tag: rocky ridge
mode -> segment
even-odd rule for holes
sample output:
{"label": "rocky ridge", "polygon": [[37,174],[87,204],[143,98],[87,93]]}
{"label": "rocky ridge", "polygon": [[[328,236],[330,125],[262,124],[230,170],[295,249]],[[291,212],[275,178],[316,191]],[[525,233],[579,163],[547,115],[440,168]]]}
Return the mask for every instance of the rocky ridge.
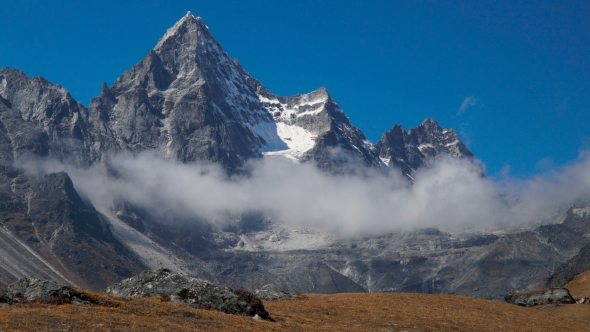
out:
{"label": "rocky ridge", "polygon": [[404,175],[411,177],[412,173],[421,167],[425,166],[434,158],[438,156],[449,155],[456,158],[471,158],[475,156],[472,153],[459,138],[454,129],[442,129],[434,119],[428,118],[420,125],[407,131],[400,125],[396,125],[388,131],[382,134],[381,140],[375,145],[375,149],[382,161],[391,168],[396,168],[400,169]]}

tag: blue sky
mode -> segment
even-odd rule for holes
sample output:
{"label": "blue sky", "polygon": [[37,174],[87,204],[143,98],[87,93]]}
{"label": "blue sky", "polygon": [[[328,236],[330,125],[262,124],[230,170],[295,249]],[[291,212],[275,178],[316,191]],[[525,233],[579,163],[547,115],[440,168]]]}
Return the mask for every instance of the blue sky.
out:
{"label": "blue sky", "polygon": [[1,0],[0,5],[1,18],[0,65],[21,69],[29,76],[39,75],[63,86],[85,105],[99,93],[102,81],[111,85],[118,76],[143,58],[167,29],[189,11],[203,18],[225,50],[274,93],[284,95],[309,92],[324,85],[355,124],[374,142],[396,123],[408,128],[416,126],[427,117],[433,117],[444,127],[454,127],[477,157],[486,164],[488,175],[497,176],[508,171],[510,175],[524,178],[559,167],[575,159],[580,151],[590,147],[590,2],[585,1],[354,1],[147,1],[25,1]]}

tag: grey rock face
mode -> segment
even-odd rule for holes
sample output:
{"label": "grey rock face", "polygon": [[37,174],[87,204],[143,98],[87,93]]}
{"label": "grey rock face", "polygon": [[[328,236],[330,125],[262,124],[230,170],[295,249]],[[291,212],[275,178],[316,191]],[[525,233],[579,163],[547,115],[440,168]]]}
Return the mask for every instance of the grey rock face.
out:
{"label": "grey rock face", "polygon": [[126,247],[121,244],[112,234],[107,224],[92,207],[86,204],[75,191],[71,180],[66,173],[54,173],[40,178],[28,177],[15,170],[7,170],[0,178],[0,189],[3,195],[0,207],[0,236],[3,240],[0,244],[1,260],[0,272],[1,280],[6,283],[11,282],[27,274],[34,274],[41,277],[53,279],[61,283],[80,286],[95,290],[103,288],[123,277],[129,276],[142,270],[143,266]]}
{"label": "grey rock face", "polygon": [[92,100],[89,109],[94,134],[93,155],[100,155],[114,149],[122,149],[132,151],[155,150],[162,156],[186,162],[195,161],[217,162],[231,170],[237,169],[247,159],[254,156],[262,142],[246,126],[264,121],[270,122],[271,118],[255,96],[254,92],[245,80],[244,74],[221,48],[220,44],[212,37],[207,26],[200,19],[188,14],[168,31],[146,58],[119,77],[111,88],[104,87],[100,96]]}
{"label": "grey rock face", "polygon": [[66,90],[59,85],[55,85],[40,77],[28,78],[23,72],[8,68],[0,68],[0,165],[9,167],[22,156],[50,157],[68,161],[78,165],[89,165],[87,150],[85,146],[88,134],[85,120],[87,116],[86,109],[74,100]]}
{"label": "grey rock face", "polygon": [[12,304],[24,301],[35,301],[47,303],[59,297],[70,297],[70,288],[52,281],[40,279],[36,277],[25,277],[9,285],[3,290],[4,294],[0,300],[7,304]]}
{"label": "grey rock face", "polygon": [[172,301],[179,302],[197,308],[215,309],[223,312],[241,315],[253,316],[257,314],[263,318],[267,318],[268,314],[259,300],[253,296],[244,296],[243,292],[233,290],[227,287],[212,283],[208,281],[178,274],[167,270],[160,270],[156,271],[145,271],[131,278],[124,280],[117,284],[108,287],[106,293],[121,297],[133,297],[138,298],[163,294],[169,295]]}
{"label": "grey rock face", "polygon": [[289,299],[294,297],[294,295],[279,287],[273,284],[268,284],[258,289],[254,292],[260,299],[265,300],[270,300]]}
{"label": "grey rock face", "polygon": [[455,130],[451,129],[442,129],[434,119],[428,118],[421,125],[406,132],[402,126],[396,125],[390,130],[382,134],[381,140],[375,145],[375,149],[381,159],[391,168],[396,168],[401,169],[403,175],[411,175],[417,169],[425,165],[427,161],[437,156],[444,155],[449,155],[456,158],[466,158],[473,157],[473,153],[467,149],[465,145],[459,138]]}
{"label": "grey rock face", "polygon": [[522,306],[530,307],[533,306],[547,304],[571,304],[576,303],[566,288],[554,288],[552,289],[533,292],[510,292],[506,294],[505,299],[506,302]]}
{"label": "grey rock face", "polygon": [[[541,226],[532,230],[500,235],[482,234],[450,234],[434,229],[427,229],[410,232],[394,232],[381,235],[334,240],[314,249],[281,251],[272,247],[265,249],[264,242],[256,242],[260,247],[253,252],[240,252],[237,245],[234,252],[217,253],[211,252],[203,258],[217,271],[217,280],[233,287],[245,287],[243,276],[247,275],[252,288],[272,283],[288,290],[300,293],[314,292],[327,293],[370,291],[379,292],[451,293],[489,299],[503,299],[506,293],[514,289],[537,289],[543,287],[555,268],[572,257],[588,242],[584,234],[576,233],[562,224]],[[242,234],[246,241],[254,241],[260,233]]]}
{"label": "grey rock face", "polygon": [[[92,100],[88,111],[92,137],[89,144],[93,161],[109,151],[121,149],[136,152],[153,149],[163,156],[184,162],[199,161],[219,163],[232,172],[238,170],[246,160],[268,153],[286,154],[304,161],[315,161],[323,170],[336,171],[351,159],[364,165],[379,166],[380,162],[363,133],[354,126],[323,87],[309,94],[280,98],[267,90],[224,52],[201,19],[193,16],[189,13],[165,34],[146,58],[119,77],[111,88],[104,86],[100,96]],[[305,137],[286,137],[282,130],[283,125],[297,129],[288,131]],[[292,142],[306,141],[305,149],[293,151]]]}

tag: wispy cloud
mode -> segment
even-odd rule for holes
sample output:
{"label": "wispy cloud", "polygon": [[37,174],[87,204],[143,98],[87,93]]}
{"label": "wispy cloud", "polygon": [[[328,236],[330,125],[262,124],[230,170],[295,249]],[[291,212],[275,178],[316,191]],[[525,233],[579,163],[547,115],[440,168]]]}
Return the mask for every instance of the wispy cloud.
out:
{"label": "wispy cloud", "polygon": [[464,113],[470,108],[477,105],[479,100],[472,96],[468,96],[466,97],[465,97],[462,103],[457,112],[457,115],[460,115]]}
{"label": "wispy cloud", "polygon": [[[528,180],[510,178],[507,166],[501,179],[493,179],[481,176],[481,166],[478,162],[448,157],[436,159],[430,167],[418,170],[414,175],[415,179],[411,185],[396,171],[388,175],[372,174],[365,176],[340,176],[323,173],[311,164],[297,164],[278,158],[251,161],[252,174],[247,177],[229,177],[216,165],[184,164],[159,158],[149,153],[133,156],[126,154],[113,155],[109,165],[117,171],[118,177],[106,177],[101,166],[83,169],[53,161],[33,162],[22,166],[30,172],[40,174],[64,170],[69,173],[77,190],[96,206],[110,209],[114,200],[122,200],[144,208],[160,216],[162,221],[170,220],[187,221],[209,220],[223,223],[229,216],[252,212],[261,212],[277,221],[297,227],[316,227],[350,234],[371,233],[411,228],[438,227],[444,230],[478,229],[510,224],[515,226],[525,221],[545,218],[579,198],[590,196],[590,153],[582,152],[578,160],[560,169],[548,171]],[[518,197],[518,207],[504,200],[505,196]]]}

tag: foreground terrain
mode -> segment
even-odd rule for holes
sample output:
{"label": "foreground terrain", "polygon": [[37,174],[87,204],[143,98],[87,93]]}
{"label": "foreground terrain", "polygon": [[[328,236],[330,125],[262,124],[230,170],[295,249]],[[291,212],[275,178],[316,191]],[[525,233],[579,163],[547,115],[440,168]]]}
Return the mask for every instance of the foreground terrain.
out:
{"label": "foreground terrain", "polygon": [[0,329],[16,331],[73,330],[98,331],[141,330],[169,331],[198,330],[261,331],[307,331],[311,330],[340,331],[346,330],[359,331],[483,331],[589,331],[590,305],[574,304],[545,309],[540,307],[526,308],[500,302],[450,295],[439,295],[404,293],[366,293],[362,294],[339,294],[331,295],[309,294],[291,300],[269,301],[264,305],[277,322],[255,320],[250,317],[230,315],[215,311],[196,309],[174,302],[164,302],[158,297],[124,300],[99,294],[94,295],[104,299],[107,306],[48,305],[30,304],[0,308]]}

